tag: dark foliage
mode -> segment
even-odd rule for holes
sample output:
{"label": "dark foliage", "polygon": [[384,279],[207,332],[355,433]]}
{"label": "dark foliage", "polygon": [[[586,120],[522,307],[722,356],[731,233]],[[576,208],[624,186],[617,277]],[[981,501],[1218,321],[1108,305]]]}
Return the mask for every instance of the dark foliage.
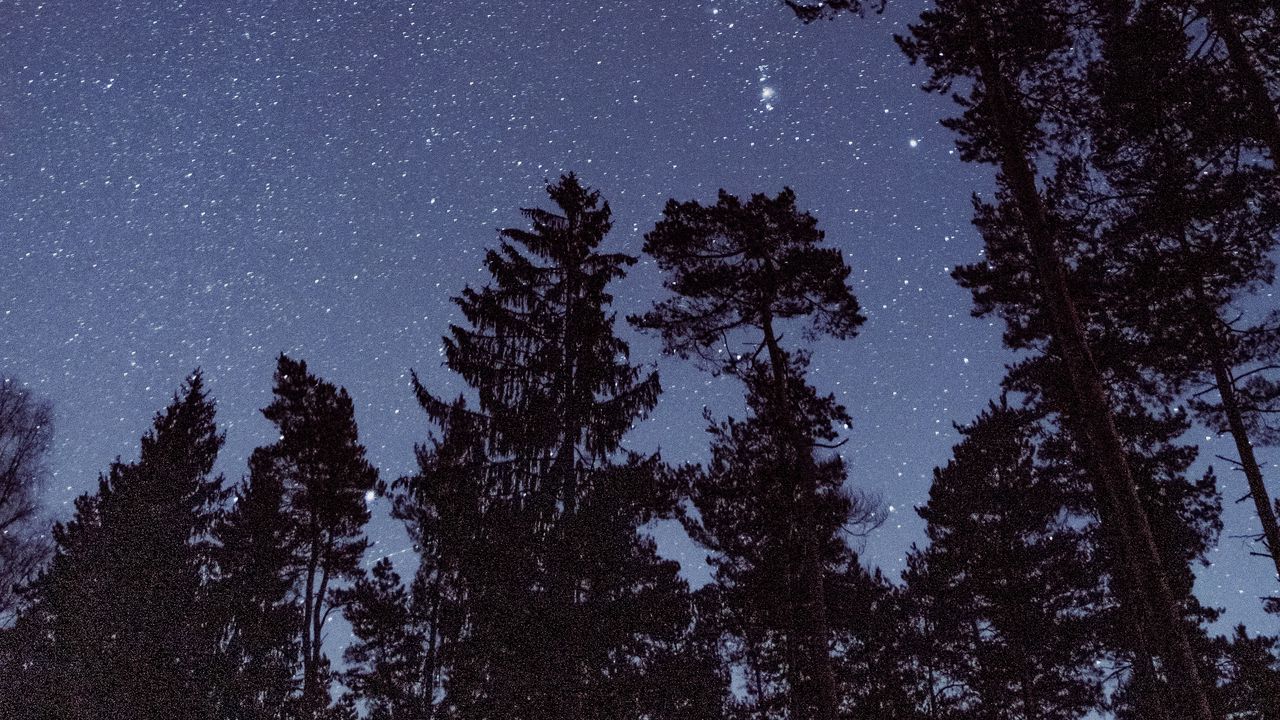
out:
{"label": "dark foliage", "polygon": [[39,524],[39,497],[48,476],[47,457],[53,434],[51,405],[35,396],[14,378],[0,377],[0,627],[11,624],[19,605],[18,586],[30,580],[46,557],[48,548]]}
{"label": "dark foliage", "polygon": [[[306,364],[283,355],[278,358],[273,401],[262,413],[279,431],[279,441],[256,449],[250,459],[250,488],[262,490],[264,507],[280,497],[280,511],[289,533],[282,539],[290,554],[287,564],[278,569],[292,580],[292,595],[301,601],[301,621],[298,626],[303,678],[299,711],[303,717],[312,717],[330,705],[330,665],[323,648],[325,623],[340,606],[339,587],[364,575],[359,562],[369,544],[362,531],[370,516],[365,495],[378,486],[377,470],[365,459],[365,449],[359,442],[353,404],[347,392],[309,373]],[[269,507],[261,508],[263,513],[275,512]],[[275,604],[268,589],[267,600]]]}
{"label": "dark foliage", "polygon": [[[465,718],[641,718],[661,711],[664,717],[714,717],[721,701],[715,665],[699,658],[689,593],[673,562],[660,560],[641,525],[672,512],[674,498],[657,459],[619,453],[623,434],[655,405],[659,389],[657,376],[627,362],[628,346],[614,335],[608,287],[635,258],[597,250],[610,226],[608,205],[570,174],[547,189],[558,210],[525,209],[533,229],[502,230],[502,245],[485,257],[494,282],[479,290],[467,288],[457,301],[470,326],[454,326],[445,342],[446,363],[476,389],[478,409],[439,400],[414,380],[419,400],[443,434],[419,452],[420,473],[398,483],[397,514],[406,520],[424,559],[418,576],[431,626],[424,630],[447,715]],[[682,699],[667,692],[667,686],[686,686],[694,670],[700,691]]]}
{"label": "dark foliage", "polygon": [[97,493],[77,498],[75,517],[54,527],[55,553],[49,566],[29,587],[30,601],[15,629],[16,639],[26,647],[17,689],[26,702],[8,710],[31,718],[84,717],[110,707],[115,718],[157,719],[171,717],[174,708],[188,708],[192,718],[205,716],[204,682],[211,665],[214,641],[202,619],[208,610],[203,581],[215,511],[225,496],[220,478],[210,475],[223,438],[214,425],[214,404],[205,394],[202,375],[196,371],[142,439],[139,459],[133,462],[116,461],[100,479]]}

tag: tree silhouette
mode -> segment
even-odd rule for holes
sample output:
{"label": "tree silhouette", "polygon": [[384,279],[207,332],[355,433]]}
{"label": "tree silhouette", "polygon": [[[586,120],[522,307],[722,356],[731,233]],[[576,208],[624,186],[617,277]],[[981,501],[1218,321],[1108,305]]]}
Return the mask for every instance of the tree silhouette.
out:
{"label": "tree silhouette", "polygon": [[[781,617],[770,618],[786,646],[787,696],[793,717],[836,718],[838,699],[830,655],[831,636],[824,565],[832,534],[847,520],[827,506],[828,485],[840,486],[844,479],[814,460],[815,443],[843,413],[827,405],[822,411],[809,408],[811,391],[803,382],[803,360],[783,350],[780,337],[787,321],[804,321],[806,336],[822,334],[841,339],[852,337],[864,320],[847,282],[850,271],[837,249],[819,246],[824,237],[812,215],[796,210],[794,193],[787,188],[774,199],[758,193],[745,203],[722,190],[715,206],[668,201],[661,221],[646,235],[644,249],[668,276],[667,285],[675,294],[631,321],[639,327],[660,332],[666,351],[684,357],[696,356],[714,371],[727,371],[744,377],[757,416],[764,415],[772,426],[769,468],[757,482],[777,484],[770,523],[755,530],[762,542],[782,543],[772,564],[786,600]],[[748,351],[741,354],[733,344],[748,335]]]}
{"label": "tree silhouette", "polygon": [[365,495],[378,485],[377,471],[365,458],[365,449],[359,442],[353,405],[347,392],[309,373],[306,364],[281,354],[277,364],[273,401],[262,413],[279,429],[279,441],[256,449],[250,458],[251,484],[269,488],[278,483],[282,493],[284,514],[290,530],[288,545],[294,554],[287,569],[295,579],[294,592],[302,599],[300,635],[301,664],[303,672],[300,713],[309,718],[329,707],[329,664],[324,652],[324,625],[339,605],[337,591],[341,583],[358,579],[363,574],[359,562],[369,543],[362,531],[370,516]]}
{"label": "tree silhouette", "polygon": [[[1104,36],[1107,41],[1090,74],[1092,92],[1100,99],[1086,129],[1099,139],[1095,162],[1107,179],[1108,191],[1086,198],[1100,216],[1101,230],[1080,249],[1107,279],[1096,287],[1118,322],[1142,338],[1135,348],[1144,370],[1158,376],[1168,397],[1193,392],[1190,405],[1205,422],[1232,437],[1261,525],[1265,548],[1280,547],[1280,532],[1253,445],[1269,439],[1264,414],[1275,411],[1280,388],[1274,381],[1277,331],[1275,321],[1244,323],[1239,308],[1274,280],[1273,252],[1280,234],[1280,212],[1268,177],[1275,171],[1240,159],[1249,155],[1250,138],[1238,130],[1249,127],[1250,99],[1229,95],[1212,104],[1201,101],[1232,85],[1211,57],[1188,57],[1183,8],[1149,3],[1131,18],[1115,21]],[[1280,576],[1280,555],[1267,549]]]}
{"label": "tree silhouette", "polygon": [[[628,346],[614,335],[608,287],[635,258],[597,250],[610,226],[609,206],[570,174],[547,189],[558,210],[525,209],[533,229],[503,229],[501,246],[485,255],[493,283],[480,289],[467,288],[457,300],[469,326],[454,326],[445,341],[445,363],[475,389],[479,408],[441,401],[414,379],[418,399],[443,434],[419,453],[420,473],[398,483],[397,513],[409,520],[442,612],[459,605],[463,618],[445,621],[437,651],[447,650],[447,703],[460,718],[646,717],[684,659],[692,617],[689,595],[674,563],[658,559],[653,542],[638,531],[644,523],[673,511],[674,493],[664,485],[657,459],[619,453],[622,435],[655,405],[659,379],[628,363]],[[669,717],[698,717],[703,708],[673,708]]]}
{"label": "tree silhouette", "polygon": [[208,551],[208,534],[224,494],[220,478],[210,475],[223,438],[214,425],[214,404],[205,393],[202,375],[196,371],[142,439],[139,460],[129,463],[117,460],[99,481],[98,492],[77,497],[75,517],[54,527],[55,554],[49,566],[30,586],[31,603],[17,623],[19,636],[27,641],[23,690],[30,704],[19,712],[32,717],[89,717],[108,708],[115,718],[170,718],[175,708],[184,708],[191,718],[205,715],[205,678],[210,669],[213,640],[206,632],[203,581]]}
{"label": "tree silhouette", "polygon": [[995,164],[999,169],[997,181],[1017,222],[1039,293],[1035,297],[1049,324],[1051,343],[1072,388],[1069,404],[1059,407],[1091,454],[1103,522],[1116,548],[1111,557],[1128,564],[1128,572],[1141,580],[1130,605],[1144,604],[1150,612],[1151,637],[1162,640],[1163,655],[1182,703],[1197,720],[1209,720],[1211,712],[1204,682],[1157,544],[1118,430],[1108,393],[1071,292],[1062,254],[1063,231],[1037,183],[1036,156],[1051,138],[1040,125],[1047,105],[1069,105],[1074,97],[1068,84],[1072,30],[1069,10],[1049,1],[1029,0],[984,5],[973,0],[949,0],[922,14],[921,20],[899,44],[913,61],[923,61],[934,73],[925,89],[947,92],[957,80],[972,83],[969,93],[956,96],[964,109],[963,115],[943,123],[958,133],[962,159]]}
{"label": "tree silhouette", "polygon": [[921,650],[929,655],[934,701],[951,709],[947,717],[1076,718],[1102,706],[1102,672],[1095,663],[1103,656],[1097,613],[1104,598],[1088,537],[1066,511],[1076,503],[1075,490],[1039,467],[1035,441],[1041,430],[1033,413],[1003,403],[990,405],[971,425],[959,429],[963,439],[947,466],[936,470],[928,502],[916,510],[927,523],[928,547],[909,553],[905,575],[907,602],[931,631]]}
{"label": "tree silhouette", "polygon": [[211,619],[218,629],[218,654],[210,684],[217,716],[247,720],[275,720],[287,717],[294,707],[298,687],[295,678],[300,665],[301,607],[293,591],[297,580],[292,522],[285,509],[285,487],[277,473],[257,471],[239,487],[231,507],[215,527],[216,546],[213,552],[216,570],[212,591]]}
{"label": "tree silhouette", "polygon": [[426,634],[432,632],[430,612],[436,608],[424,600],[423,589],[416,584],[411,592],[405,588],[389,559],[384,558],[375,564],[370,575],[357,580],[352,587],[341,592],[344,615],[351,624],[357,641],[347,646],[344,652],[347,669],[343,674],[344,684],[349,687],[352,698],[364,701],[367,709],[365,716],[371,720],[401,720],[432,717],[438,678],[429,666],[430,655],[434,649]]}
{"label": "tree silhouette", "polygon": [[39,497],[48,473],[46,458],[52,438],[52,409],[50,404],[35,397],[16,379],[0,376],[0,628],[11,623],[18,609],[19,599],[16,591],[19,584],[30,580],[47,554],[47,549],[37,533],[36,522],[39,510]]}

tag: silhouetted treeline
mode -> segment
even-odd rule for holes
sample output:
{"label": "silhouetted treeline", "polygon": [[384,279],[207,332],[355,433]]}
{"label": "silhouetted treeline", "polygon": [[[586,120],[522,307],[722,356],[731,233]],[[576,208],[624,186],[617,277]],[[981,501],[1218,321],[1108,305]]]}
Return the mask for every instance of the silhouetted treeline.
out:
{"label": "silhouetted treeline", "polygon": [[[460,398],[441,397],[414,375],[411,387],[428,421],[414,474],[387,483],[366,460],[348,394],[281,354],[267,416],[279,439],[252,452],[248,475],[234,486],[211,474],[222,442],[200,372],[192,373],[143,438],[137,461],[117,460],[52,533],[52,556],[44,563],[33,520],[50,413],[15,384],[0,387],[1,608],[14,616],[0,633],[0,716],[19,718],[348,718],[468,720],[519,718],[1033,720],[1115,718],[1280,719],[1280,641],[1264,632],[1210,633],[1219,612],[1196,599],[1193,573],[1225,531],[1256,536],[1257,571],[1280,583],[1280,530],[1256,447],[1280,439],[1280,318],[1269,304],[1280,225],[1279,10],[1272,2],[1081,0],[938,0],[897,43],[932,72],[925,90],[951,93],[961,112],[949,121],[964,160],[996,167],[995,195],[973,200],[984,256],[953,274],[973,295],[975,315],[999,317],[1018,360],[1007,368],[1002,395],[967,425],[921,507],[928,542],[910,550],[900,582],[864,565],[850,539],[873,531],[883,514],[837,450],[857,422],[807,374],[815,337],[851,342],[865,321],[849,283],[850,267],[791,192],[668,203],[642,248],[662,274],[666,293],[629,322],[661,338],[665,352],[740,381],[747,413],[738,419],[706,411],[709,462],[699,467],[627,450],[626,436],[658,403],[659,376],[635,362],[618,334],[610,287],[639,258],[606,251],[610,206],[571,174],[548,187],[551,206],[524,210],[527,227],[504,230],[484,258],[490,280],[454,298],[465,319],[444,337],[444,364],[470,386]],[[646,525],[676,519],[708,554],[713,582],[695,591],[657,551]],[[367,499],[385,494],[410,536],[416,563],[369,557]],[[1189,435],[1195,421],[1231,437],[1239,454],[1223,473],[1191,474],[1200,451]],[[786,3],[805,22],[865,10],[857,0]],[[1222,495],[1250,499],[1258,526],[1224,529]],[[327,656],[326,622],[341,613],[354,632],[340,659]],[[1280,593],[1258,601],[1280,613]]]}

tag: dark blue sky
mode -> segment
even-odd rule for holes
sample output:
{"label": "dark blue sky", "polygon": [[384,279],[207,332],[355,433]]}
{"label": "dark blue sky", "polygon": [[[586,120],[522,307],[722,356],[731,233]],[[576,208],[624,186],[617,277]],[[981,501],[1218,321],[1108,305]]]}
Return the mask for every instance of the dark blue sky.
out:
{"label": "dark blue sky", "polygon": [[[925,71],[908,65],[890,39],[922,6],[898,2],[885,17],[802,25],[773,0],[594,2],[583,1],[141,2],[0,0],[0,371],[19,376],[57,404],[58,434],[49,504],[61,513],[115,456],[135,457],[138,437],[189,369],[203,366],[229,437],[220,467],[238,480],[250,449],[273,438],[258,410],[268,402],[274,357],[285,350],[354,395],[364,442],[388,480],[412,468],[412,447],[429,429],[406,384],[410,367],[443,396],[463,389],[440,365],[440,337],[458,316],[448,298],[484,278],[479,262],[497,227],[521,224],[518,207],[546,203],[543,182],[571,169],[610,200],[616,221],[610,248],[636,254],[667,198],[713,200],[718,187],[742,194],[792,188],[847,257],[869,321],[857,340],[816,347],[814,382],[841,397],[855,419],[845,451],[852,484],[881,495],[893,514],[867,545],[865,558],[896,577],[906,548],[922,536],[912,506],[924,501],[932,468],[946,461],[955,436],[951,423],[969,421],[997,390],[1005,361],[997,324],[969,318],[969,297],[948,278],[950,267],[978,258],[980,243],[970,224],[969,194],[989,187],[989,169],[960,164],[938,119],[952,111],[949,101],[918,90]],[[635,449],[661,448],[668,460],[698,460],[705,451],[702,406],[722,415],[739,410],[739,387],[658,355],[657,342],[621,327],[639,361],[658,363],[666,391],[655,414],[628,438]],[[1250,557],[1240,535],[1256,527],[1248,505],[1229,505],[1245,491],[1242,477],[1222,466],[1227,530],[1197,588],[1204,602],[1229,608],[1227,619],[1265,628],[1256,597],[1274,591],[1266,560]],[[615,288],[619,316],[644,308],[661,286],[654,268],[643,263]],[[371,531],[380,554],[404,550],[403,537],[381,502]],[[657,530],[664,547],[699,578],[700,554],[668,527]],[[1204,457],[1232,454],[1229,442],[1203,441]]]}

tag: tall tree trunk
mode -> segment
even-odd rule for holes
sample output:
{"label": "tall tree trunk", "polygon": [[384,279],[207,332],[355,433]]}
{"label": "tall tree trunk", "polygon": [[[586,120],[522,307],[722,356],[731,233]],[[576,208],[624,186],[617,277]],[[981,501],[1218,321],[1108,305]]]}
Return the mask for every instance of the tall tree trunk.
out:
{"label": "tall tree trunk", "polygon": [[314,687],[316,682],[314,665],[312,661],[313,641],[311,631],[312,615],[314,611],[313,599],[314,595],[314,583],[318,561],[318,549],[314,540],[311,544],[310,554],[308,560],[306,582],[304,593],[304,614],[302,626],[303,690],[302,697],[305,714],[312,710],[312,698],[315,692]]}
{"label": "tall tree trunk", "polygon": [[1237,23],[1230,10],[1222,0],[1207,0],[1205,8],[1211,27],[1223,41],[1227,49],[1227,59],[1236,82],[1244,94],[1263,140],[1269,150],[1274,168],[1280,171],[1280,116],[1272,99],[1263,76],[1257,67]]}
{"label": "tall tree trunk", "polygon": [[981,10],[975,3],[968,6],[975,33],[974,51],[977,55],[981,82],[994,111],[1000,167],[1022,217],[1036,272],[1054,328],[1054,339],[1063,355],[1089,450],[1096,454],[1102,473],[1092,479],[1105,484],[1104,494],[1115,498],[1121,520],[1118,535],[1129,549],[1141,576],[1160,635],[1166,639],[1169,650],[1165,659],[1173,678],[1170,688],[1180,695],[1189,716],[1198,720],[1214,720],[1179,608],[1174,599],[1150,525],[1130,471],[1124,446],[1117,430],[1101,375],[1095,364],[1066,281],[1064,269],[1036,183],[1026,143],[1010,120],[1015,116],[1012,89],[991,51]]}
{"label": "tall tree trunk", "polygon": [[[804,704],[801,715],[792,714],[803,720],[836,720],[838,703],[835,679],[831,665],[829,641],[830,633],[825,594],[825,579],[821,561],[819,541],[814,525],[816,494],[814,465],[808,444],[801,437],[793,421],[786,358],[774,331],[771,311],[766,307],[762,314],[762,327],[769,356],[776,399],[781,413],[787,420],[786,435],[789,439],[791,458],[789,473],[792,485],[789,497],[794,509],[788,529],[794,536],[792,546],[799,544],[798,594],[800,602],[793,604],[791,610],[791,629],[799,638],[806,692],[797,698],[796,687],[792,688],[792,707],[798,699]],[[788,637],[789,646],[798,639]]]}
{"label": "tall tree trunk", "polygon": [[1207,306],[1203,306],[1203,331],[1210,346],[1211,363],[1223,410],[1240,459],[1240,464],[1245,476],[1262,527],[1266,548],[1275,566],[1277,578],[1280,578],[1280,530],[1277,526],[1277,521],[1243,417],[1232,374],[1225,355],[1225,349],[1218,331],[1218,318],[1210,312]]}
{"label": "tall tree trunk", "polygon": [[320,583],[314,598],[315,607],[312,616],[312,656],[311,660],[312,674],[312,690],[311,701],[316,712],[328,705],[328,698],[323,697],[324,690],[320,681],[319,672],[323,655],[322,639],[323,627],[325,620],[325,597],[327,593],[329,578],[329,566],[322,565],[320,569]]}

